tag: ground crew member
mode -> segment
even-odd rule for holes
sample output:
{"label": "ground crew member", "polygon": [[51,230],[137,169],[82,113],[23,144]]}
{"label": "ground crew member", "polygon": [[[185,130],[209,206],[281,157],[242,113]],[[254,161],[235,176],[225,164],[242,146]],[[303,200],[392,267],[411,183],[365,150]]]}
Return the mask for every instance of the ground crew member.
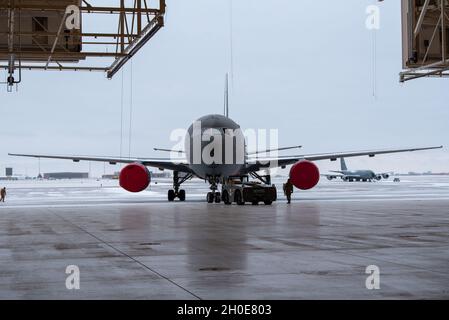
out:
{"label": "ground crew member", "polygon": [[0,202],[5,202],[6,192],[6,188],[2,188],[0,191]]}
{"label": "ground crew member", "polygon": [[286,183],[283,186],[283,190],[285,195],[286,195],[288,203],[289,205],[291,202],[291,195],[293,192],[293,186],[289,178]]}

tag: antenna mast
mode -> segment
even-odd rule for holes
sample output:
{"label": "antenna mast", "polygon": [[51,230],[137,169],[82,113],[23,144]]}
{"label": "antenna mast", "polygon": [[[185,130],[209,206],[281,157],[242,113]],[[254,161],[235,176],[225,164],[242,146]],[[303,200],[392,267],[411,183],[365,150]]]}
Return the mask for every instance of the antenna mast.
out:
{"label": "antenna mast", "polygon": [[225,85],[224,102],[224,115],[227,117],[229,117],[229,77],[228,73],[226,73],[225,80]]}

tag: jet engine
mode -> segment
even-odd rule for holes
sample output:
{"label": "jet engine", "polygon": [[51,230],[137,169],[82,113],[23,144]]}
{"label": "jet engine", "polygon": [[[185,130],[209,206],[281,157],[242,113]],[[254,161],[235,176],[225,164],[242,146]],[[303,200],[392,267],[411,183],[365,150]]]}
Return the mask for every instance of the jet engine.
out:
{"label": "jet engine", "polygon": [[379,181],[383,178],[382,177],[381,175],[377,175],[376,178],[377,181]]}
{"label": "jet engine", "polygon": [[311,189],[317,185],[319,181],[320,177],[320,173],[318,167],[314,163],[309,161],[304,160],[300,161],[293,165],[290,171],[290,179],[293,185],[299,189],[303,190],[307,190]]}
{"label": "jet engine", "polygon": [[390,176],[391,175],[384,173],[386,174],[382,174],[382,176],[384,179],[388,179]]}
{"label": "jet engine", "polygon": [[137,163],[132,163],[123,168],[120,173],[119,179],[119,183],[122,188],[130,192],[136,193],[145,190],[149,186],[151,179],[150,173],[147,168],[143,164]]}

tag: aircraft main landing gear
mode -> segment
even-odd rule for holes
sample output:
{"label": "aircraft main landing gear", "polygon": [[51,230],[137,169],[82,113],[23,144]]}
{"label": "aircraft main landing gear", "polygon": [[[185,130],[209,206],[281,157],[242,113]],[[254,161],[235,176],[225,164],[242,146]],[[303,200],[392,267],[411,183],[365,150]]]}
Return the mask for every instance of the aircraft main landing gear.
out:
{"label": "aircraft main landing gear", "polygon": [[173,189],[168,190],[168,202],[172,202],[177,198],[181,201],[185,201],[186,197],[186,193],[185,190],[181,189],[180,191],[179,186],[180,188],[181,184],[188,180],[192,178],[192,174],[188,174],[185,176],[180,178],[179,176],[179,172],[178,171],[174,171],[173,176]]}

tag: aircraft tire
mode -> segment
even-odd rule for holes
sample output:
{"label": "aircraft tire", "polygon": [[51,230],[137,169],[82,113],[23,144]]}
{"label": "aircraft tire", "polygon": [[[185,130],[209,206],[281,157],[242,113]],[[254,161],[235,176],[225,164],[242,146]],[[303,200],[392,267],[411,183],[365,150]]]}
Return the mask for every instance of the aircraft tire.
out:
{"label": "aircraft tire", "polygon": [[173,189],[169,189],[171,190],[168,190],[168,200],[169,202],[173,202],[175,198],[175,193]]}
{"label": "aircraft tire", "polygon": [[212,192],[208,192],[207,195],[207,203],[213,203],[214,201],[214,194]]}
{"label": "aircraft tire", "polygon": [[242,194],[241,194],[240,190],[237,190],[235,193],[234,197],[234,201],[238,204],[236,205],[244,205],[245,203],[242,198]]}
{"label": "aircraft tire", "polygon": [[185,201],[186,197],[186,193],[185,190],[181,190],[180,189],[179,194],[178,196],[180,201]]}
{"label": "aircraft tire", "polygon": [[222,199],[224,203],[224,204],[229,205],[233,204],[232,203],[230,200],[230,197],[228,191],[225,190],[222,195]]}
{"label": "aircraft tire", "polygon": [[218,192],[217,191],[214,195],[214,199],[215,203],[220,203],[222,199],[221,196],[222,195]]}

